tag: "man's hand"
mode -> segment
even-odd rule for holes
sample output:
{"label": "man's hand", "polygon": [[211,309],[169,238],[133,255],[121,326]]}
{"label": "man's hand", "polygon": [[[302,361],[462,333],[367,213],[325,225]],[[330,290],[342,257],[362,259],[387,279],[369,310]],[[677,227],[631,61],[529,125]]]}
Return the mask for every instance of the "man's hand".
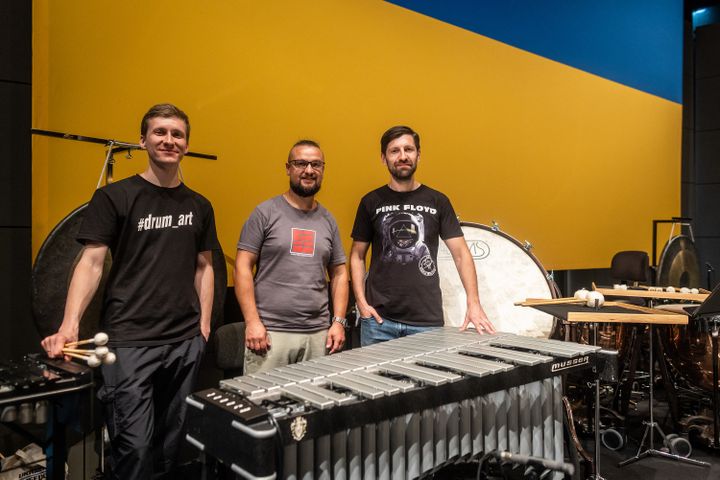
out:
{"label": "man's hand", "polygon": [[249,349],[258,354],[263,353],[271,347],[271,343],[267,331],[262,322],[252,322],[246,323],[245,338],[245,344]]}
{"label": "man's hand", "polygon": [[493,325],[488,319],[481,305],[468,307],[463,325],[460,328],[461,332],[467,329],[470,323],[472,323],[479,334],[487,333],[490,334],[497,332],[496,331]]}
{"label": "man's hand", "polygon": [[372,306],[368,305],[362,307],[358,305],[358,312],[362,318],[369,318],[373,317],[378,324],[383,324],[383,319]]}
{"label": "man's hand", "polygon": [[326,348],[329,349],[329,353],[331,354],[341,350],[345,342],[345,328],[341,323],[333,321],[332,324],[328,330]]}
{"label": "man's hand", "polygon": [[[62,327],[57,333],[47,337],[41,341],[41,346],[47,353],[50,358],[58,358],[63,357],[62,349],[64,348],[66,343],[73,342],[78,340],[78,334],[77,330],[73,331],[64,330]],[[70,360],[70,357],[65,357],[66,362]]]}

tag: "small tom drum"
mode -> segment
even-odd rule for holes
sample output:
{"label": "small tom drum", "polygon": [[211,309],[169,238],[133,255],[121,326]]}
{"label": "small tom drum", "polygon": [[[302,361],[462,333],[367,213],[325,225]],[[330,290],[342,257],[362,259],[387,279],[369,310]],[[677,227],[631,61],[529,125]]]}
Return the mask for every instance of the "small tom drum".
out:
{"label": "small tom drum", "polygon": [[[532,337],[550,337],[554,330],[555,320],[553,316],[528,307],[515,306],[514,302],[523,301],[527,298],[541,298],[548,299],[557,297],[557,288],[535,256],[509,235],[485,225],[462,222],[461,226],[467,243],[474,260],[478,282],[480,300],[486,314],[497,330]],[[438,254],[438,268],[443,299],[443,310],[446,325],[461,326],[464,320],[466,311],[466,295],[452,257],[445,244],[441,243]]]}

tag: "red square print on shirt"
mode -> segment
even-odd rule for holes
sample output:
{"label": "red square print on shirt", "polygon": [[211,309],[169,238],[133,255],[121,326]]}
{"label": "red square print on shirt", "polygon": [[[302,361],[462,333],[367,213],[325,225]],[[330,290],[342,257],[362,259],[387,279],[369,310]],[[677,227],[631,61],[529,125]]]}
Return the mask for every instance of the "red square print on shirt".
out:
{"label": "red square print on shirt", "polygon": [[314,230],[310,230],[297,228],[292,228],[292,242],[290,251],[291,255],[307,256],[314,257],[316,233]]}

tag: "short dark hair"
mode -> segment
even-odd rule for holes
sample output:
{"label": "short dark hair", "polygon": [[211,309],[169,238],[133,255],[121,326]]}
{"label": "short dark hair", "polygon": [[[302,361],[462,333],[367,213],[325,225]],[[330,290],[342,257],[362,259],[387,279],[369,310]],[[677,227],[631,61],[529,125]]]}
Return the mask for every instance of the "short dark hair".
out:
{"label": "short dark hair", "polygon": [[292,160],[292,150],[297,147],[301,146],[305,146],[314,147],[322,151],[322,150],[318,143],[312,140],[308,139],[301,139],[294,144],[289,151],[288,156],[288,162]]}
{"label": "short dark hair", "polygon": [[189,142],[190,132],[190,123],[187,114],[174,105],[167,103],[162,104],[158,104],[151,107],[143,117],[141,123],[141,136],[145,136],[148,129],[149,120],[156,117],[171,118],[173,117],[178,118],[184,122],[186,126],[186,138]]}
{"label": "short dark hair", "polygon": [[420,152],[420,139],[419,134],[409,127],[405,126],[394,126],[386,131],[381,138],[381,154],[385,154],[389,143],[398,138],[404,135],[411,135],[414,141],[416,149]]}

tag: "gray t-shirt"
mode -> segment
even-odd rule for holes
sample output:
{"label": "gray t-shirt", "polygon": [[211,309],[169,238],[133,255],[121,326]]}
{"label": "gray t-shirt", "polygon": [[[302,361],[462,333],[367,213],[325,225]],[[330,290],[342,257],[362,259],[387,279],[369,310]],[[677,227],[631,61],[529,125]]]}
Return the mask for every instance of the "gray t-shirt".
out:
{"label": "gray t-shirt", "polygon": [[281,194],[264,202],[257,206],[244,225],[237,246],[238,250],[246,250],[259,256],[254,280],[256,305],[262,322],[268,330],[281,331],[318,331],[329,327],[327,267],[345,263],[346,259],[335,219],[326,209],[318,204],[316,209],[306,212],[292,207]]}

